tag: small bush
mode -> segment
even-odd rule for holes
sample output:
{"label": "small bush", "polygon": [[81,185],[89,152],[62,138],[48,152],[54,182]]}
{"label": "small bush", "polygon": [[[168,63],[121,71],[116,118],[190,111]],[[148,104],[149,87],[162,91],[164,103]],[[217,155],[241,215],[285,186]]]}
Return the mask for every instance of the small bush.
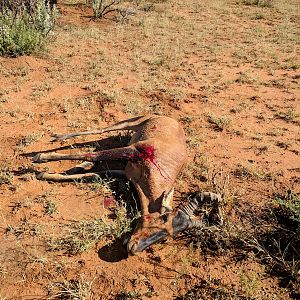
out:
{"label": "small bush", "polygon": [[5,184],[11,184],[13,180],[13,174],[6,168],[2,169],[0,169],[0,185]]}
{"label": "small bush", "polygon": [[[106,16],[106,15],[110,13],[114,13],[112,18],[116,21],[119,22],[123,22],[127,20],[129,16],[136,14],[137,10],[138,2],[134,1],[114,0],[87,0],[87,5],[91,7],[93,10],[95,19],[96,18],[102,18]],[[133,2],[135,3],[130,3]]]}
{"label": "small bush", "polygon": [[282,197],[277,197],[276,200],[277,203],[286,210],[289,215],[290,218],[298,224],[298,234],[300,239],[300,195],[295,194],[291,191],[288,191],[286,195]]}
{"label": "small bush", "polygon": [[273,0],[242,0],[242,3],[246,5],[255,5],[261,7],[272,7],[273,5]]}
{"label": "small bush", "polygon": [[109,13],[117,10],[117,7],[115,7],[121,3],[121,0],[90,0],[86,2],[88,3],[88,4],[93,10],[95,19],[96,18],[101,18],[105,16],[105,15]]}
{"label": "small bush", "polygon": [[88,280],[81,276],[77,279],[66,280],[55,282],[51,282],[48,287],[49,296],[51,296],[47,299],[74,299],[78,300],[91,299],[91,292],[93,281]]}
{"label": "small bush", "polygon": [[14,56],[13,57],[32,53],[43,46],[46,38],[53,29],[57,12],[56,7],[46,3],[42,0],[31,1],[19,0],[17,4],[14,2],[0,0],[0,55]]}
{"label": "small bush", "polygon": [[224,131],[224,129],[228,128],[229,124],[230,124],[230,120],[226,117],[223,116],[219,117],[216,116],[212,114],[211,114],[207,116],[208,120],[209,123],[213,125],[214,129],[218,131]]}

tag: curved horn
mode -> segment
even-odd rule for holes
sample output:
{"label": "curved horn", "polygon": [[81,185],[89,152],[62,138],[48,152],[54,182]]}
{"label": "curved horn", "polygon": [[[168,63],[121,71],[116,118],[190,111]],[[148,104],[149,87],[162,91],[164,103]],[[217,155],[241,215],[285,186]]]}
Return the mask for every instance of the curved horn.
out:
{"label": "curved horn", "polygon": [[195,215],[195,211],[201,207],[204,203],[211,202],[217,202],[217,213],[220,219],[219,223],[222,224],[223,222],[222,214],[219,205],[218,205],[221,201],[221,196],[217,194],[209,192],[203,192],[197,194],[187,205],[180,209],[176,215],[173,220],[173,235],[176,236],[176,234],[184,230],[191,228],[205,226],[201,221],[196,219]]}

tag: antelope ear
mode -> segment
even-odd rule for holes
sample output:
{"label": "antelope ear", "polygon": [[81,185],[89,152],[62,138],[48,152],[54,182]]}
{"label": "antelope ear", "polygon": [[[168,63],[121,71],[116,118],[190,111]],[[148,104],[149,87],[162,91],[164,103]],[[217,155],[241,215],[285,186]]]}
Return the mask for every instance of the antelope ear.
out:
{"label": "antelope ear", "polygon": [[168,193],[164,192],[163,198],[162,200],[162,204],[160,212],[162,216],[163,215],[172,212],[172,204],[174,192],[174,186]]}

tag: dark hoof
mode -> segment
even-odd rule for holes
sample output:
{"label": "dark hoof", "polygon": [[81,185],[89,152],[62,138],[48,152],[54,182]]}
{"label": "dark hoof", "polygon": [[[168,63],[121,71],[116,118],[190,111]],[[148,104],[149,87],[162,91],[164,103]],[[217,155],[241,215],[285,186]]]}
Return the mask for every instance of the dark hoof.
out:
{"label": "dark hoof", "polygon": [[63,141],[70,138],[70,136],[68,135],[64,135],[52,134],[51,137],[51,139],[52,137],[51,142]]}
{"label": "dark hoof", "polygon": [[40,163],[48,161],[43,159],[43,155],[44,154],[40,153],[36,155],[32,158],[32,161],[35,163]]}
{"label": "dark hoof", "polygon": [[51,137],[51,139],[52,137],[51,142],[55,142],[58,141],[63,140],[61,136],[57,134],[52,134]]}
{"label": "dark hoof", "polygon": [[39,180],[43,180],[44,178],[44,173],[42,172],[38,174],[37,173],[36,178]]}

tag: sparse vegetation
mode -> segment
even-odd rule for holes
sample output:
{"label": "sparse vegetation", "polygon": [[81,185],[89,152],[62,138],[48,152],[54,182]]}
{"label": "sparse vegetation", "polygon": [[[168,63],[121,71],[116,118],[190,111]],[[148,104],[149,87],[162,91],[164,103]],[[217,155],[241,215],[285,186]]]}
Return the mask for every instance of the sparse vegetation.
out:
{"label": "sparse vegetation", "polygon": [[298,113],[296,112],[294,108],[289,108],[286,112],[282,112],[282,111],[276,113],[275,116],[276,117],[284,120],[288,122],[293,122],[299,125],[300,125],[300,117]]}
{"label": "sparse vegetation", "polygon": [[[132,6],[130,7],[126,7],[126,1],[122,0],[88,0],[87,2],[89,6],[93,9],[94,17],[97,18],[103,18],[107,15],[109,15],[112,13],[117,13],[118,17],[113,18],[118,21],[123,21],[127,19],[127,17],[136,13],[136,9]],[[136,4],[140,1],[131,1],[131,5]]]}
{"label": "sparse vegetation", "polygon": [[41,132],[37,132],[35,133],[31,133],[24,137],[20,140],[18,145],[20,149],[24,149],[23,148],[28,146],[36,142],[42,138],[44,134]]}
{"label": "sparse vegetation", "polygon": [[56,211],[57,213],[57,205],[54,201],[50,200],[46,200],[48,201],[45,201],[44,205],[44,209],[46,214],[51,215],[55,213]]}
{"label": "sparse vegetation", "polygon": [[48,287],[49,297],[48,299],[63,299],[82,300],[86,300],[91,299],[93,281],[88,280],[83,277],[78,278],[80,279],[67,280],[56,282],[51,283]]}
{"label": "sparse vegetation", "polygon": [[230,123],[230,122],[229,118],[224,116],[218,117],[212,114],[210,114],[206,117],[208,118],[208,122],[212,124],[213,125],[215,130],[222,131],[225,129],[227,129]]}
{"label": "sparse vegetation", "polygon": [[92,191],[96,192],[104,196],[105,197],[109,197],[113,195],[114,193],[112,189],[112,184],[114,184],[116,180],[114,179],[116,178],[103,178],[99,177],[99,178],[92,179],[88,184],[84,182],[80,182],[76,183],[78,187],[84,189],[88,189]]}
{"label": "sparse vegetation", "polygon": [[88,2],[91,7],[92,7],[94,14],[95,18],[100,18],[104,17],[107,14],[111,12],[113,12],[117,10],[117,6],[121,3],[121,0],[89,0]]}
{"label": "sparse vegetation", "polygon": [[31,200],[27,198],[26,198],[22,201],[17,201],[13,203],[12,203],[11,207],[11,211],[14,215],[16,213],[23,208],[25,208],[30,209],[32,204]]}
{"label": "sparse vegetation", "polygon": [[[266,271],[273,275],[277,274],[281,278],[283,286],[289,286],[290,290],[297,292],[299,286],[300,254],[298,250],[300,246],[299,223],[299,196],[289,192],[286,196],[282,197],[277,196],[276,201],[280,206],[269,205],[263,209],[262,214],[256,214],[250,210],[243,214],[243,225],[239,226],[225,222],[224,226],[210,227],[204,227],[200,230],[192,230],[186,237],[186,242],[193,247],[205,255],[215,255],[227,253],[228,256],[233,251],[232,255],[236,254],[249,256],[252,250],[256,257],[263,265]],[[259,295],[261,282],[261,275],[254,272],[246,272],[243,269],[240,274],[240,279],[241,285],[247,297],[254,298]]]}
{"label": "sparse vegetation", "polygon": [[[0,265],[0,277],[4,277],[7,272],[6,268],[1,264]],[[1,296],[0,298],[1,300]]]}
{"label": "sparse vegetation", "polygon": [[11,184],[13,179],[13,175],[11,171],[10,172],[8,168],[4,168],[0,169],[0,185],[5,184]]}
{"label": "sparse vegetation", "polygon": [[58,237],[52,236],[48,242],[49,249],[53,251],[62,250],[73,255],[80,253],[87,250],[100,240],[106,239],[113,240],[119,238],[124,234],[132,230],[131,226],[132,222],[138,216],[133,216],[132,219],[128,218],[127,210],[125,204],[122,203],[114,209],[115,219],[109,222],[105,217],[91,220],[75,221],[62,228],[63,233]]}
{"label": "sparse vegetation", "polygon": [[[276,225],[275,225],[270,228],[264,227],[253,237],[248,236],[247,238],[243,239],[244,244],[248,249],[252,249],[255,253],[258,259],[265,264],[269,273],[279,275],[284,286],[289,286],[291,291],[297,291],[299,283],[299,272],[300,268],[299,259],[299,254],[298,249],[300,244],[300,240],[294,228],[290,231],[285,224],[283,229]],[[246,237],[247,233],[244,233],[244,237]]]}
{"label": "sparse vegetation", "polygon": [[273,0],[242,0],[242,3],[246,5],[254,5],[260,7],[272,7],[273,5]]}
{"label": "sparse vegetation", "polygon": [[276,198],[276,202],[287,211],[287,213],[292,220],[294,221],[298,224],[299,236],[300,239],[300,194],[294,194],[293,191],[289,190],[288,191],[285,196],[277,196]]}
{"label": "sparse vegetation", "polygon": [[116,300],[125,300],[136,299],[140,299],[138,300],[142,299],[142,296],[140,292],[136,291],[124,291],[122,292],[117,294],[115,297]]}
{"label": "sparse vegetation", "polygon": [[19,224],[14,225],[9,223],[5,229],[5,233],[14,235],[15,237],[19,239],[24,237],[25,235],[30,236],[36,236],[41,234],[41,227],[37,224],[32,224],[27,221],[25,217],[24,220],[23,218],[19,223]]}
{"label": "sparse vegetation", "polygon": [[216,279],[216,280],[211,279],[209,280],[202,280],[196,285],[191,288],[183,295],[175,298],[177,300],[196,300],[201,299],[205,300],[216,299],[225,300],[229,299],[234,300],[247,300],[247,297],[243,295],[238,291],[233,290],[230,286],[222,285],[220,281]]}
{"label": "sparse vegetation", "polygon": [[254,272],[250,272],[242,271],[240,275],[240,280],[242,288],[245,292],[246,296],[250,298],[250,299],[255,298],[258,296],[258,293],[261,287],[261,282],[260,278],[258,274]]}
{"label": "sparse vegetation", "polygon": [[242,177],[251,179],[266,180],[270,180],[272,177],[272,175],[261,168],[261,167],[256,164],[252,163],[247,163],[249,164],[241,165],[237,166],[236,170],[234,171],[234,175],[238,177]]}
{"label": "sparse vegetation", "polygon": [[[196,1],[155,0],[131,1],[60,0],[57,5],[60,12],[54,33],[53,26],[57,10],[52,12],[39,0],[45,10],[29,15],[22,5],[18,5],[18,14],[13,18],[15,10],[4,8],[7,3],[36,5],[37,0],[0,0],[0,168],[0,298],[91,299],[144,299],[153,297],[166,299],[213,300],[217,299],[254,300],[299,298],[300,283],[299,192],[299,78],[299,1],[224,0]],[[174,211],[186,203],[193,192],[212,191],[222,194],[223,225],[214,218],[210,206],[201,206],[197,218],[203,219],[204,226],[148,248],[137,257],[128,256],[122,245],[124,233],[133,230],[136,216],[129,208],[138,206],[138,195],[129,182],[118,178],[83,182],[59,183],[36,180],[38,172],[65,172],[81,162],[64,161],[35,165],[30,159],[38,151],[83,153],[127,145],[131,135],[108,134],[68,140],[61,143],[50,143],[50,134],[100,129],[126,118],[148,113],[166,115],[179,119],[186,131],[189,160],[175,184]],[[100,163],[94,169],[121,169],[124,162]],[[101,13],[101,5],[114,4]],[[119,206],[116,198],[126,202],[126,207]],[[33,18],[41,15],[41,24]],[[28,53],[34,56],[14,57]]]}

